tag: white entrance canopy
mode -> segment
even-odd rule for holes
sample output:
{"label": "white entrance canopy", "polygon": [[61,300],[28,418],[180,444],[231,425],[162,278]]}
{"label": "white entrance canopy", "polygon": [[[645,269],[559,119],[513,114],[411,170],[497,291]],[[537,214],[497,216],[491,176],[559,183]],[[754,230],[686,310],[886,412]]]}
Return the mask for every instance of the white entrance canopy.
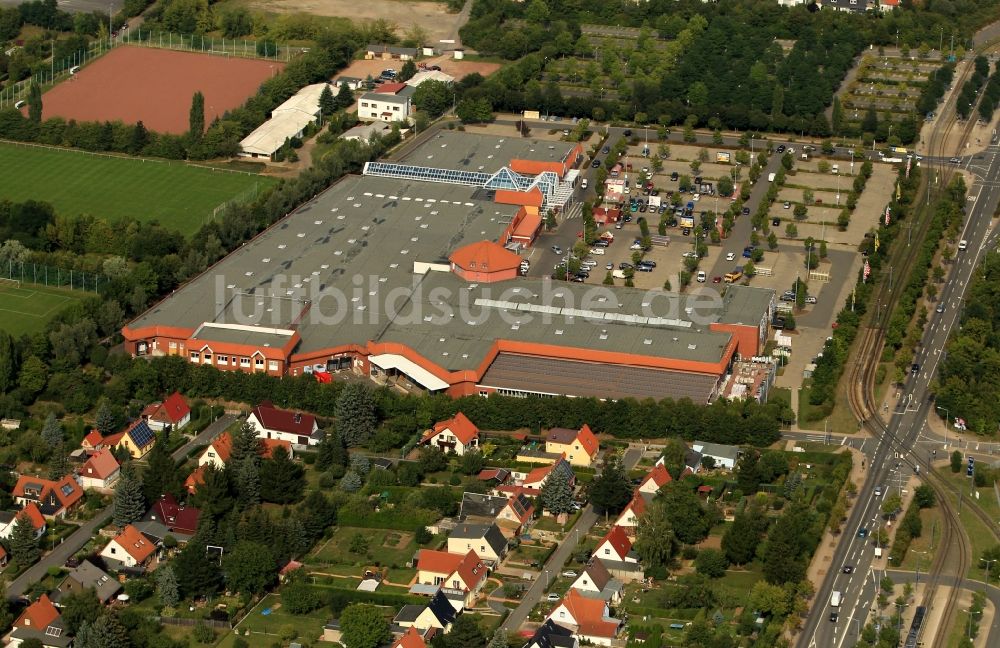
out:
{"label": "white entrance canopy", "polygon": [[405,357],[395,354],[380,354],[368,357],[371,363],[383,370],[394,369],[405,374],[429,391],[436,391],[445,389],[450,385]]}

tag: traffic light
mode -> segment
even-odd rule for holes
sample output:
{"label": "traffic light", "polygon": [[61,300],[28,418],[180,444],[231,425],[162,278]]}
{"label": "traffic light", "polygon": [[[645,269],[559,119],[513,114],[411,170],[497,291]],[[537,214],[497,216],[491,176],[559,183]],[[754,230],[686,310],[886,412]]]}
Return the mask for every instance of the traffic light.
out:
{"label": "traffic light", "polygon": [[968,456],[967,472],[967,476],[972,477],[974,473],[974,469],[975,461],[974,457]]}

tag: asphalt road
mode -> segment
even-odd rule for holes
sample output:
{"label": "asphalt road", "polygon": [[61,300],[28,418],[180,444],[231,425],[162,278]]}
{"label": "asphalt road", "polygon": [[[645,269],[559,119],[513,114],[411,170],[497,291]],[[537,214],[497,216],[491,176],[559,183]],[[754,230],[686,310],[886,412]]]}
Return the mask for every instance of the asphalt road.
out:
{"label": "asphalt road", "polygon": [[[525,593],[521,603],[505,619],[500,627],[512,634],[518,631],[527,619],[529,614],[542,598],[551,583],[561,572],[565,564],[576,547],[578,540],[586,535],[600,517],[589,503],[583,510],[577,521],[565,537],[576,539],[572,542],[563,542],[552,554],[539,575]],[[641,451],[637,449],[628,449],[623,456],[623,464],[627,471],[634,467],[641,457]]]}
{"label": "asphalt road", "polygon": [[[1000,200],[1000,146],[990,146],[979,158],[963,158],[962,166],[980,174],[980,181],[970,189],[965,227],[958,238],[968,240],[968,250],[958,253],[939,299],[946,306],[943,313],[934,312],[913,361],[920,366],[917,374],[909,376],[897,399],[891,399],[887,404],[892,410],[888,434],[878,440],[870,465],[871,473],[860,493],[845,528],[844,537],[836,548],[829,573],[817,589],[812,612],[806,620],[798,645],[802,647],[841,647],[864,624],[877,592],[878,573],[873,572],[874,547],[870,538],[858,538],[858,528],[871,526],[871,519],[878,519],[881,500],[872,494],[876,485],[890,485],[891,472],[899,463],[902,479],[917,460],[927,458],[913,454],[930,451],[932,447],[916,445],[929,415],[934,413],[929,387],[942,357],[950,331],[958,322],[965,291],[977,263],[983,254],[991,253],[996,244],[996,234],[989,231],[992,216]],[[845,594],[837,623],[828,620],[830,595],[835,589]],[[889,439],[894,436],[907,451],[897,460],[897,452]],[[988,645],[1000,645],[1000,635],[991,630]],[[853,574],[842,574],[841,566],[853,563]]]}
{"label": "asphalt road", "polygon": [[[34,583],[44,578],[49,567],[64,565],[66,561],[84,546],[110,518],[113,512],[113,506],[108,506],[99,512],[90,520],[83,524],[52,551],[46,555],[7,586],[7,598],[14,601],[22,596]],[[223,431],[237,419],[232,415],[225,415],[211,424],[197,436],[173,453],[174,460],[179,460],[185,457],[195,446],[206,445],[217,435]]]}

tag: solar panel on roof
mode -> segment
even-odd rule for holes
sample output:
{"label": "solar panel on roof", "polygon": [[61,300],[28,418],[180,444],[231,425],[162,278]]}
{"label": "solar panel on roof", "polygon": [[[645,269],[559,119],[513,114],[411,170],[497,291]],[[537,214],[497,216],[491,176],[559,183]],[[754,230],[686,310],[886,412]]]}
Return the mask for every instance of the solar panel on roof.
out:
{"label": "solar panel on roof", "polygon": [[141,420],[129,430],[129,436],[136,445],[140,448],[144,447],[155,439],[155,434],[149,427],[145,420]]}

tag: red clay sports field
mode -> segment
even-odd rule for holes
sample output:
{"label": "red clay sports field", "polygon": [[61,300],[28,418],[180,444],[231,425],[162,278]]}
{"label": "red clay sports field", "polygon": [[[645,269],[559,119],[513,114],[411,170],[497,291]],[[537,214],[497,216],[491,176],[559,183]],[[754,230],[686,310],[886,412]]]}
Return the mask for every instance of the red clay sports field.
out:
{"label": "red clay sports field", "polygon": [[131,124],[141,120],[148,129],[158,132],[179,134],[188,131],[190,105],[193,92],[200,90],[205,97],[206,125],[219,115],[242,104],[256,92],[262,82],[283,69],[285,63],[142,47],[120,46],[82,69],[68,80],[57,85],[43,95],[43,118],[58,117],[80,121],[120,121]]}

